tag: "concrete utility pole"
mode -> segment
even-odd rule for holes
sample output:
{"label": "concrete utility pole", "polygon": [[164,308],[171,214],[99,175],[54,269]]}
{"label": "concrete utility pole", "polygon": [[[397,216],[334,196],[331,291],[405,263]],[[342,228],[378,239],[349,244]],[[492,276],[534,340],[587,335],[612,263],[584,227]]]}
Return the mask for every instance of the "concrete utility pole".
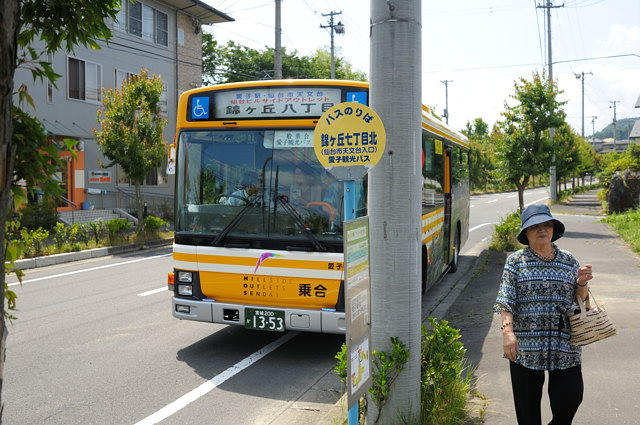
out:
{"label": "concrete utility pole", "polygon": [[448,119],[449,117],[448,96],[448,83],[452,82],[452,80],[441,80],[441,81],[445,86],[445,106],[444,115],[443,113],[447,126],[449,123]]}
{"label": "concrete utility pole", "polygon": [[595,120],[599,117],[595,116],[592,116],[592,139],[593,145],[595,142]]}
{"label": "concrete utility pole", "polygon": [[281,6],[282,0],[275,0],[275,39],[274,62],[274,79],[282,79],[282,64],[281,41]]}
{"label": "concrete utility pole", "polygon": [[[557,8],[564,7],[564,5],[558,6],[553,6],[552,0],[547,0],[546,5],[537,5],[537,8],[542,8],[546,9],[547,19],[547,34],[548,56],[548,64],[549,82],[552,88],[553,86],[552,48],[551,27],[551,8]],[[550,201],[553,203],[557,202],[557,188],[556,177],[555,156],[555,152],[552,155],[552,163],[550,169]],[[550,136],[553,140],[554,129],[550,129]]]}
{"label": "concrete utility pole", "polygon": [[617,128],[616,110],[616,106],[619,101],[615,100],[617,101],[611,101],[609,102],[613,105],[609,107],[614,109],[613,110],[613,114],[614,112],[613,119],[613,126],[614,130],[613,135],[613,152],[617,152],[616,146]]}
{"label": "concrete utility pole", "polygon": [[587,73],[583,72],[579,74],[575,73],[576,79],[581,79],[582,81],[582,129],[581,136],[584,141],[585,135],[585,125],[584,104],[584,78],[585,74],[594,75],[590,72]]}
{"label": "concrete utility pole", "polygon": [[384,0],[371,0],[370,83],[371,107],[379,114],[385,126],[387,138],[386,152],[378,164],[369,174],[369,212],[371,243],[371,338],[373,350],[391,352],[390,337],[398,337],[411,353],[405,368],[392,385],[388,401],[380,413],[370,397],[366,423],[372,425],[379,412],[381,424],[395,423],[400,417],[412,420],[419,417],[420,408],[421,270],[420,250],[422,237],[421,214],[422,175],[421,170],[421,0],[388,1]]}
{"label": "concrete utility pole", "polygon": [[322,14],[322,16],[330,16],[329,23],[328,25],[320,25],[320,28],[329,28],[331,37],[330,52],[331,57],[330,62],[330,78],[335,80],[335,73],[334,34],[334,30],[336,34],[344,34],[345,30],[345,26],[340,22],[334,25],[334,15],[339,15],[343,12],[336,12],[332,11],[327,14]]}

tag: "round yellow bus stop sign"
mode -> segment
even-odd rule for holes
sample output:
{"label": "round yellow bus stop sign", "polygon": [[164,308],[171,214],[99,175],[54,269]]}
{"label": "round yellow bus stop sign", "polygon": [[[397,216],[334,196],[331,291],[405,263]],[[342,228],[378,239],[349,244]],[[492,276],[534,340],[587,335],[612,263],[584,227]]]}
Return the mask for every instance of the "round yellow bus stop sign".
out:
{"label": "round yellow bus stop sign", "polygon": [[333,106],[322,115],[314,131],[314,149],[319,162],[332,174],[340,180],[352,180],[362,178],[374,166],[378,163],[384,152],[386,144],[386,133],[382,121],[375,111],[366,105],[355,102],[345,102]]}

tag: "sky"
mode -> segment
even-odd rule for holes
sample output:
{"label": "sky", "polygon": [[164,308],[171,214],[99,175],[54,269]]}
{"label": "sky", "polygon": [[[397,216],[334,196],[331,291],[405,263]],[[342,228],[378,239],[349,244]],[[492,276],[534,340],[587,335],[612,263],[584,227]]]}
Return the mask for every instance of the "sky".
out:
{"label": "sky", "polygon": [[[422,101],[442,116],[447,100],[446,89],[448,89],[449,123],[455,130],[462,130],[468,122],[480,117],[491,126],[500,119],[506,103],[513,104],[514,84],[519,78],[531,79],[534,72],[548,71],[546,10],[536,6],[547,4],[547,0],[422,0]],[[551,12],[552,68],[554,77],[562,93],[559,98],[568,102],[564,107],[569,123],[579,135],[583,132],[582,85],[584,81],[584,133],[586,138],[612,123],[615,114],[617,119],[640,117],[640,108],[634,108],[640,96],[640,0],[553,0]],[[288,52],[297,51],[299,55],[310,55],[319,48],[330,48],[330,30],[319,26],[329,24],[329,12],[342,12],[333,18],[345,25],[345,34],[334,34],[335,54],[348,60],[354,68],[369,74],[369,25],[371,0],[282,0],[282,44]],[[231,40],[253,49],[262,50],[275,45],[275,0],[204,0],[210,5],[234,18],[235,22],[213,25],[206,28],[221,43]]]}

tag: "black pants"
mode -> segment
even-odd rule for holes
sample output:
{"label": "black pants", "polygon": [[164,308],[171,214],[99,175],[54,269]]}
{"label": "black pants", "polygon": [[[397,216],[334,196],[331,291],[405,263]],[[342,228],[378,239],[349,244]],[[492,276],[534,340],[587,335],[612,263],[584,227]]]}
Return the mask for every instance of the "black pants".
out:
{"label": "black pants", "polygon": [[[549,380],[548,391],[553,418],[549,425],[571,425],[572,421],[583,398],[583,382],[581,370],[581,366],[576,366],[568,369],[549,371]],[[510,361],[510,369],[512,386],[518,425],[541,425],[541,403],[543,386],[545,379],[544,371],[534,370],[526,368]]]}

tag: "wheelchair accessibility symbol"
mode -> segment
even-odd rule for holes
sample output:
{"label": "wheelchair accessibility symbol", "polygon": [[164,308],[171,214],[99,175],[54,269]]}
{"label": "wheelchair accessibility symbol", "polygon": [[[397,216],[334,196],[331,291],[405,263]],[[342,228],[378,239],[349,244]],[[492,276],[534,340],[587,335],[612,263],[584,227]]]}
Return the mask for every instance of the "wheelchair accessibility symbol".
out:
{"label": "wheelchair accessibility symbol", "polygon": [[192,100],[192,112],[191,114],[193,119],[204,119],[209,118],[209,97],[193,97]]}

